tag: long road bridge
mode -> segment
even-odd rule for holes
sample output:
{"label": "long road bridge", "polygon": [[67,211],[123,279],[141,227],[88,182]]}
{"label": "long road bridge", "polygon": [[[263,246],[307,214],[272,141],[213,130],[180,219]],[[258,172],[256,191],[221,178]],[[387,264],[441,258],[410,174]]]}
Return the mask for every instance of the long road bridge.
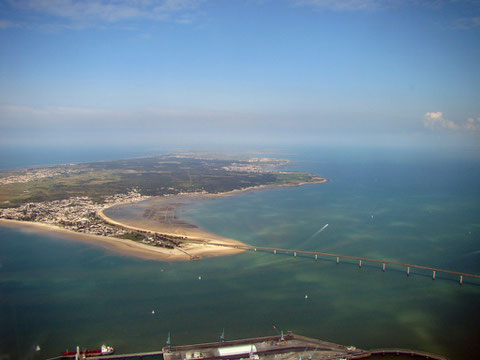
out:
{"label": "long road bridge", "polygon": [[[200,243],[205,245],[209,245],[234,248],[244,250],[251,250],[255,251],[260,250],[276,253],[281,252],[288,254],[293,254],[294,258],[299,254],[314,256],[315,260],[318,260],[319,256],[335,258],[337,265],[340,261],[340,259],[346,259],[358,261],[360,268],[366,262],[382,264],[382,270],[386,272],[386,265],[389,264],[406,268],[406,273],[408,277],[412,269],[420,269],[430,271],[432,272],[432,279],[435,280],[437,273],[441,273],[452,274],[458,276],[459,284],[463,284],[464,277],[480,279],[480,275],[426,266],[404,263],[396,261],[383,260],[357,256],[330,253],[315,251],[292,249],[288,249],[271,247],[247,245],[237,245],[221,243],[201,239],[183,238],[181,242]],[[101,210],[97,213],[104,221],[113,225],[136,231],[141,229],[122,224],[109,218]],[[179,250],[183,252],[193,260],[196,258],[183,249],[177,248]],[[149,232],[161,235],[163,234],[155,231],[146,231]]]}
{"label": "long road bridge", "polygon": [[395,261],[383,260],[357,256],[336,254],[316,251],[289,249],[272,247],[245,245],[234,245],[209,241],[190,239],[185,239],[186,242],[200,242],[206,245],[220,246],[240,249],[248,251],[248,250],[256,252],[258,250],[267,251],[276,255],[278,253],[293,254],[294,258],[301,254],[311,256],[317,261],[319,256],[335,258],[338,265],[341,259],[357,260],[360,268],[366,262],[382,264],[382,270],[386,272],[386,265],[393,265],[406,268],[406,273],[408,277],[412,269],[420,269],[430,271],[432,272],[432,279],[435,280],[437,273],[453,274],[459,277],[459,283],[463,284],[464,277],[480,279],[480,275],[473,274],[438,268],[420,265],[411,264]]}

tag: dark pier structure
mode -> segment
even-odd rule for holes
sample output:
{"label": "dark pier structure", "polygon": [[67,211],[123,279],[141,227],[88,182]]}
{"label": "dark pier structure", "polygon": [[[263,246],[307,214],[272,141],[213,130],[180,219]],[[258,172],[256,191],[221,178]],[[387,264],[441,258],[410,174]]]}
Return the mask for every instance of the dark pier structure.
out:
{"label": "dark pier structure", "polygon": [[[386,349],[364,350],[351,346],[345,346],[321,340],[310,338],[295,334],[290,332],[274,336],[226,341],[222,340],[218,342],[178,346],[167,345],[161,351],[89,357],[86,359],[97,360],[122,359],[140,359],[151,358],[169,360],[232,360],[236,359],[255,360],[343,360],[368,359],[378,355],[391,355],[395,356],[404,355],[421,359],[444,360],[449,360],[439,355],[418,351],[402,349]],[[59,357],[54,359],[84,359],[79,353],[73,356]]]}
{"label": "dark pier structure", "polygon": [[285,359],[297,359],[303,356],[304,359],[340,359],[344,358],[355,359],[360,359],[370,355],[368,352],[352,347],[348,347],[320,340],[312,339],[297,335],[290,332],[285,335],[228,341],[212,343],[193,345],[170,347],[165,347],[163,356],[165,360],[188,360],[201,359],[205,360],[222,359],[275,359],[280,360]]}

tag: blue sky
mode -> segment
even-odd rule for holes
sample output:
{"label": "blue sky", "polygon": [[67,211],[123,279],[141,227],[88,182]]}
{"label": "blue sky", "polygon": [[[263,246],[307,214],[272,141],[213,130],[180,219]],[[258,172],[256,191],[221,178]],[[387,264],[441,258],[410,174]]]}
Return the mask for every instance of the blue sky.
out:
{"label": "blue sky", "polygon": [[478,144],[480,128],[480,1],[362,0],[138,0],[134,1],[118,0],[9,0],[0,2],[0,141],[10,144],[32,144],[165,143],[285,143],[306,142],[404,144]]}

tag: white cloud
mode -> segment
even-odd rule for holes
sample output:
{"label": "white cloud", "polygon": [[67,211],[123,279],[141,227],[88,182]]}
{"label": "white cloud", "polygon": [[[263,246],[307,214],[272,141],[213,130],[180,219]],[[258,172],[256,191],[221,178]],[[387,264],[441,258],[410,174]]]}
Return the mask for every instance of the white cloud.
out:
{"label": "white cloud", "polygon": [[379,8],[385,6],[392,1],[370,0],[293,0],[293,4],[301,6],[311,6],[317,8],[325,8],[330,10],[339,11],[348,11],[369,10]]}
{"label": "white cloud", "polygon": [[[315,9],[325,9],[335,11],[365,11],[381,9],[396,9],[406,7],[420,8],[438,11],[442,9],[447,12],[451,7],[458,6],[457,0],[290,0],[290,3],[299,6],[308,6]],[[454,27],[459,28],[467,29],[480,26],[480,19],[477,15],[456,19]],[[479,0],[465,0],[465,5],[470,5],[474,10]]]}
{"label": "white cloud", "polygon": [[[26,143],[44,144],[69,143],[82,144],[137,143],[144,141],[157,144],[161,143],[180,144],[186,145],[204,138],[206,143],[215,140],[239,138],[248,132],[249,142],[255,137],[260,137],[258,130],[262,128],[252,115],[218,111],[161,108],[157,107],[121,109],[81,107],[39,107],[4,105],[0,105],[0,143],[16,145]],[[263,125],[263,135],[271,133],[272,126],[267,128]]]}
{"label": "white cloud", "polygon": [[464,128],[469,131],[480,131],[480,117],[477,117],[477,119],[472,118],[468,118],[466,124],[464,124]]}
{"label": "white cloud", "polygon": [[228,127],[236,123],[241,124],[253,120],[247,115],[224,112],[206,111],[199,111],[179,109],[160,108],[128,109],[93,108],[87,107],[39,107],[4,105],[0,105],[0,129],[8,129],[55,128],[83,128],[87,129],[106,128],[118,128],[143,127],[147,129],[168,128],[179,128],[190,127],[194,128],[213,127]]}
{"label": "white cloud", "polygon": [[443,128],[447,129],[454,130],[458,128],[456,124],[452,121],[445,119],[442,112],[427,112],[424,116],[424,125],[426,128],[433,129]]}
{"label": "white cloud", "polygon": [[466,122],[462,123],[457,123],[453,121],[449,120],[445,118],[442,112],[427,112],[424,116],[423,124],[427,128],[432,130],[441,129],[453,130],[474,131],[480,131],[480,116],[476,119],[472,118],[468,118]]}
{"label": "white cloud", "polygon": [[203,0],[17,0],[15,1],[11,0],[10,3],[12,7],[54,17],[71,25],[95,26],[112,24],[126,21],[143,20],[151,20],[155,21],[164,20],[182,21],[185,17],[192,16],[192,12],[196,9]]}

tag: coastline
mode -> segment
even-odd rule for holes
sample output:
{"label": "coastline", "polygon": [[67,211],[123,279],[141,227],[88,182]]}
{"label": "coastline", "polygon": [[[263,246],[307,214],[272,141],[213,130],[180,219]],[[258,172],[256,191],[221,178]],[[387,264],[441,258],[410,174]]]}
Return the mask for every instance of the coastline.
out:
{"label": "coastline", "polygon": [[196,244],[196,249],[192,248],[188,248],[188,254],[179,250],[175,249],[168,249],[151,246],[125,239],[81,233],[42,223],[14,220],[0,219],[0,226],[8,227],[18,229],[22,231],[40,233],[86,243],[106,249],[120,255],[145,259],[163,261],[187,261],[193,258],[187,254],[196,255],[200,258],[233,255],[244,251],[242,250],[226,247],[213,246],[206,244]]}
{"label": "coastline", "polygon": [[[182,246],[173,250],[151,246],[128,240],[134,244],[142,245],[148,248],[156,249],[169,255],[169,260],[173,261],[177,260],[181,261],[190,260],[195,260],[208,257],[231,255],[243,252],[244,250],[234,248],[230,246],[249,246],[240,241],[222,236],[206,231],[180,219],[174,226],[159,222],[152,226],[148,224],[138,222],[133,220],[129,222],[117,221],[106,215],[104,211],[112,207],[123,206],[125,205],[115,205],[101,209],[97,213],[102,220],[109,224],[129,230],[146,232],[152,234],[163,235],[173,237],[182,237]],[[166,197],[151,198],[145,201],[150,201],[155,200],[158,204],[169,203],[187,195],[184,194]],[[192,194],[187,196],[193,200],[203,200],[212,197],[206,197],[207,194]],[[217,244],[225,244],[226,246],[211,245],[210,242]],[[173,205],[176,208],[180,205]]]}
{"label": "coastline", "polygon": [[[227,256],[241,253],[246,250],[230,247],[235,245],[242,246],[249,246],[243,242],[211,233],[198,228],[187,222],[181,221],[173,227],[165,224],[159,223],[153,228],[146,226],[139,227],[134,225],[117,221],[105,215],[104,211],[112,207],[138,203],[137,200],[125,203],[106,206],[97,211],[98,216],[107,223],[126,229],[170,236],[183,237],[183,243],[181,248],[170,249],[143,244],[132,240],[77,232],[45,223],[5,219],[0,219],[0,226],[6,226],[20,229],[26,231],[35,231],[83,242],[103,248],[121,255],[160,261],[183,261],[196,260],[209,257]],[[328,179],[318,177],[314,182],[291,184],[253,186],[221,193],[186,193],[156,198],[158,202],[167,201],[171,202],[182,197],[188,197],[194,200],[203,200],[236,195],[248,192],[283,187],[294,187],[309,184],[327,183]],[[210,241],[228,246],[209,245]]]}
{"label": "coastline", "polygon": [[[126,222],[117,221],[111,218],[103,212],[107,209],[128,204],[107,206],[97,212],[98,216],[107,223],[130,230],[138,231],[142,231],[170,236],[179,236],[184,237],[184,245],[183,249],[196,259],[208,257],[231,255],[243,252],[246,250],[232,248],[231,246],[249,247],[249,245],[237,240],[218,235],[199,228],[179,218],[180,222],[172,226],[172,225],[159,222],[152,226],[145,225],[139,226]],[[147,199],[146,201],[155,200],[160,203],[176,202],[177,199],[183,199],[188,198],[189,201],[214,199],[216,198],[232,196],[255,191],[286,187],[294,187],[311,184],[316,184],[328,182],[329,180],[321,177],[317,177],[314,182],[292,184],[270,185],[266,185],[254,186],[242,189],[238,189],[220,193],[183,193],[167,196]],[[210,241],[219,244],[224,244],[228,246],[209,245]],[[183,253],[178,259],[179,261],[186,260]],[[171,255],[170,260],[177,260],[177,257]],[[172,207],[176,208],[180,205],[177,204]]]}

